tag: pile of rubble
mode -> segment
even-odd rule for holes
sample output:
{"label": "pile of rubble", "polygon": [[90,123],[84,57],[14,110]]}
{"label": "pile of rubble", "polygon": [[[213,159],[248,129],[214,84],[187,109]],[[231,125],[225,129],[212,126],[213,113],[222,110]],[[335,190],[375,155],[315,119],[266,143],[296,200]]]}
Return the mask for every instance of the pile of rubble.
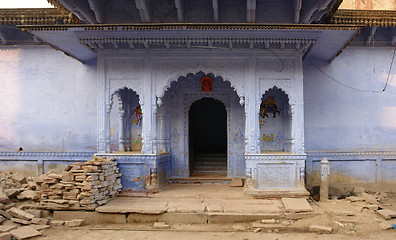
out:
{"label": "pile of rubble", "polygon": [[79,209],[92,210],[101,205],[105,204],[118,195],[121,190],[121,174],[114,159],[101,158],[95,156],[94,159],[83,163],[75,163],[68,166],[61,174],[49,173],[41,175],[34,180],[37,185],[36,191],[40,193],[40,205],[49,209]]}
{"label": "pile of rubble", "polygon": [[5,204],[21,200],[39,200],[40,196],[36,191],[37,187],[36,183],[34,182],[33,178],[25,178],[22,174],[18,173],[14,173],[7,171],[9,172],[0,172],[0,204]]}
{"label": "pile of rubble", "polygon": [[52,220],[50,217],[50,212],[47,210],[41,210],[29,209],[23,210],[19,208],[14,207],[8,208],[4,206],[0,210],[0,239],[11,239],[12,236],[15,239],[26,239],[37,236],[41,235],[41,230],[44,230],[50,227],[59,227],[63,226],[68,227],[75,227],[84,225],[85,221],[84,219],[75,219],[68,221]]}

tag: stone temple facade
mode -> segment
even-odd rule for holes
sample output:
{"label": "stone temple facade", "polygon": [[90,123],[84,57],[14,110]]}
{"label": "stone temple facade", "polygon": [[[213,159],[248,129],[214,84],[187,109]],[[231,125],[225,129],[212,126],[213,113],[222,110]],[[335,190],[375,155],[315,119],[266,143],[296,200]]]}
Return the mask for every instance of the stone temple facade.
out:
{"label": "stone temple facade", "polygon": [[57,171],[70,162],[85,161],[93,155],[115,157],[122,174],[122,187],[124,192],[156,192],[170,182],[181,182],[193,179],[211,179],[215,182],[244,178],[246,193],[258,196],[308,196],[306,189],[317,185],[320,178],[320,160],[326,156],[330,161],[332,187],[346,188],[357,185],[386,188],[396,182],[396,125],[393,120],[396,115],[392,66],[395,53],[396,13],[391,6],[386,10],[375,9],[375,0],[369,9],[359,10],[360,5],[351,1],[321,0],[291,0],[285,1],[261,0],[135,0],[94,1],[90,0],[50,0],[55,9],[0,9],[0,68],[3,100],[0,105],[3,110],[0,116],[0,169],[22,171],[35,176],[50,170]]}

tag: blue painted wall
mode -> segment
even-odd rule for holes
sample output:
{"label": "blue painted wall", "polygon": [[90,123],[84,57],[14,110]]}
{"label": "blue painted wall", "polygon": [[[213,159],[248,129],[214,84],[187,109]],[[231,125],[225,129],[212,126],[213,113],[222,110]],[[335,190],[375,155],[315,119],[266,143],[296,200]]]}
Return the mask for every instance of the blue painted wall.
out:
{"label": "blue painted wall", "polygon": [[[393,47],[349,47],[330,64],[312,59],[306,60],[304,64],[304,97],[305,119],[305,149],[309,151],[323,150],[330,151],[396,151],[396,92],[395,67],[390,76],[390,81],[385,91],[382,91],[387,78],[393,52]],[[336,80],[333,80],[326,76],[324,72]],[[322,71],[313,66],[312,63],[319,67]]]}
{"label": "blue painted wall", "polygon": [[96,63],[83,64],[47,46],[30,46],[25,47],[0,47],[0,78],[1,82],[0,93],[1,98],[0,105],[0,151],[13,151],[21,147],[26,151],[96,151],[97,145],[97,121],[96,117],[97,105]]}

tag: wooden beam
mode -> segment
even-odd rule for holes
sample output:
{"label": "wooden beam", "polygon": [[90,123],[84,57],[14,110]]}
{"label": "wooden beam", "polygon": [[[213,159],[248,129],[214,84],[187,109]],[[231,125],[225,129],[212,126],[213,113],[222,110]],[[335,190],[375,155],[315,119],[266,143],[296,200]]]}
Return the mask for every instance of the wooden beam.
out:
{"label": "wooden beam", "polygon": [[89,12],[92,10],[88,9],[83,9],[75,4],[73,1],[60,0],[61,4],[68,9],[75,15],[84,22],[92,24],[96,24],[97,22],[94,16]]}
{"label": "wooden beam", "polygon": [[6,37],[2,30],[0,30],[0,40],[2,44],[7,44],[8,42]]}
{"label": "wooden beam", "polygon": [[212,0],[213,12],[214,23],[215,21],[216,23],[219,22],[219,15],[218,4],[218,0]]}
{"label": "wooden beam", "polygon": [[396,29],[395,29],[391,31],[391,46],[394,46],[396,43]]}
{"label": "wooden beam", "polygon": [[255,22],[256,4],[256,0],[247,0],[247,22],[249,23],[253,23]]}
{"label": "wooden beam", "polygon": [[175,6],[177,10],[178,20],[180,23],[184,22],[183,13],[183,8],[182,1],[180,0],[175,0]]}
{"label": "wooden beam", "polygon": [[150,21],[149,10],[147,4],[147,0],[135,0],[135,2],[136,6],[139,11],[142,23],[149,23]]}
{"label": "wooden beam", "polygon": [[103,23],[104,21],[104,13],[105,9],[104,2],[103,0],[88,0],[89,5],[92,11],[94,12],[96,20],[99,23]]}
{"label": "wooden beam", "polygon": [[312,22],[313,21],[314,13],[319,11],[323,12],[321,16],[316,16],[319,18],[328,11],[325,11],[329,5],[333,0],[324,0],[322,1],[313,1],[311,5],[306,6],[300,17],[300,23],[307,24]]}
{"label": "wooden beam", "polygon": [[294,19],[294,23],[299,23],[300,19],[300,13],[302,5],[302,0],[295,0],[295,10]]}
{"label": "wooden beam", "polygon": [[370,45],[377,29],[377,25],[373,25],[372,27],[371,25],[371,30],[368,37],[367,36],[366,45]]}

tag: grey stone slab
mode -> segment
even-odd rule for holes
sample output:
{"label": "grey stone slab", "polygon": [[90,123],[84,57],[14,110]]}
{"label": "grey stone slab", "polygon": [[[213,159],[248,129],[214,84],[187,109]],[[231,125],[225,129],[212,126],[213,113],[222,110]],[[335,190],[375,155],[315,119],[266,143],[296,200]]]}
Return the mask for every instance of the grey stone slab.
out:
{"label": "grey stone slab", "polygon": [[313,210],[313,209],[307,201],[306,199],[290,198],[282,198],[281,200],[287,212],[312,212]]}
{"label": "grey stone slab", "polygon": [[29,238],[39,236],[41,235],[41,233],[35,229],[29,226],[25,226],[27,227],[21,227],[17,229],[13,230],[10,232],[12,236],[18,240],[28,239]]}
{"label": "grey stone slab", "polygon": [[396,212],[388,209],[382,209],[384,210],[379,210],[378,209],[377,214],[387,220],[392,219],[390,218],[395,218],[396,216]]}
{"label": "grey stone slab", "polygon": [[3,232],[5,233],[0,233],[0,240],[11,240],[11,234],[8,232]]}
{"label": "grey stone slab", "polygon": [[0,225],[0,233],[8,232],[12,230],[17,228],[17,225]]}
{"label": "grey stone slab", "polygon": [[310,225],[309,227],[309,231],[312,232],[320,233],[325,234],[330,234],[332,232],[332,228],[330,227],[318,225]]}
{"label": "grey stone slab", "polygon": [[85,219],[85,223],[88,224],[99,224],[110,223],[119,224],[126,223],[126,214],[104,213],[93,212],[75,211],[54,211],[53,215],[53,219],[59,220],[68,221],[75,219]]}
{"label": "grey stone slab", "polygon": [[248,214],[257,213],[278,213],[282,212],[280,208],[277,206],[273,205],[269,205],[243,204],[238,204],[238,202],[235,202],[231,203],[224,203],[223,208],[224,208],[224,212],[239,213],[244,213]]}
{"label": "grey stone slab", "polygon": [[185,199],[179,200],[175,199],[174,201],[170,201],[168,204],[168,212],[188,213],[201,213],[205,212],[206,205],[207,204],[203,203],[203,200],[189,199]]}

